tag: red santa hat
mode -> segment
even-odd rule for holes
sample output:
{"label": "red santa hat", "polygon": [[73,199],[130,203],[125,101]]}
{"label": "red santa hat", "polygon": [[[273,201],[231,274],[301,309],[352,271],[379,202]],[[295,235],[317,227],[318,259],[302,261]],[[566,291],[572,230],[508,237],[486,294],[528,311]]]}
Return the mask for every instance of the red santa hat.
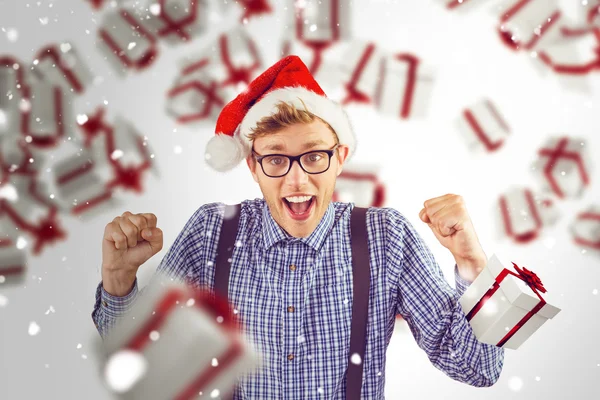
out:
{"label": "red santa hat", "polygon": [[223,172],[234,168],[251,153],[252,141],[247,136],[262,118],[273,114],[277,111],[276,104],[283,101],[300,109],[305,109],[328,123],[334,130],[340,143],[349,146],[349,157],[355,152],[356,140],[348,117],[341,105],[327,97],[306,66],[298,56],[287,56],[273,65],[251,82],[247,88],[223,108],[216,123],[216,135],[211,138],[207,144],[205,154],[206,161],[213,169]]}

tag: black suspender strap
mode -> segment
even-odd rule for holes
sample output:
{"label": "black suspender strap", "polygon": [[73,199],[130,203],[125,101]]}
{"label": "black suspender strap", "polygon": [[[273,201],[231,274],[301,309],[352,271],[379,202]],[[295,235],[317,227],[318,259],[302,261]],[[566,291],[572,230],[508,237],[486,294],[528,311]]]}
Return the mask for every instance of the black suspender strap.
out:
{"label": "black suspender strap", "polygon": [[370,267],[368,245],[368,236],[366,222],[366,216],[367,208],[354,207],[351,214],[351,237],[353,281],[353,299],[350,344],[346,384],[346,400],[359,400],[361,396],[363,369],[365,358],[370,286]]}
{"label": "black suspender strap", "polygon": [[233,205],[225,205],[224,218],[218,242],[217,255],[216,260],[214,282],[214,289],[215,293],[227,301],[229,300],[228,291],[231,264],[230,260],[233,251],[237,234],[240,210],[240,203]]}

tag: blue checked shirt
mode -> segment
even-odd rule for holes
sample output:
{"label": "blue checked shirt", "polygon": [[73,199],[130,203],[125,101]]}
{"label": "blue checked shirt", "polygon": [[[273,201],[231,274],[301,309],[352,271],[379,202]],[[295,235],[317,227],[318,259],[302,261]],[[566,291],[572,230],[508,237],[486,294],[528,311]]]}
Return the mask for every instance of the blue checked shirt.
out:
{"label": "blue checked shirt", "polygon": [[[251,345],[261,354],[264,363],[260,370],[240,377],[234,399],[343,399],[345,394],[352,302],[352,274],[350,232],[351,203],[332,202],[314,232],[306,238],[292,238],[274,221],[263,198],[243,201],[230,275],[229,297],[237,312]],[[456,290],[449,285],[428,247],[407,219],[399,212],[390,208],[369,208],[367,218],[372,283],[362,388],[362,399],[384,399],[386,350],[393,332],[396,315],[400,314],[406,321],[417,343],[426,353],[432,364],[453,379],[478,387],[492,386],[499,377],[504,363],[504,349],[481,343],[475,337],[458,300],[470,283],[458,275],[457,265],[453,266]],[[202,205],[191,217],[156,270],[199,287],[213,288],[217,244],[224,213],[222,202]],[[134,287],[125,297],[111,296],[98,285],[92,317],[102,337],[132,305],[138,295],[137,278]]]}

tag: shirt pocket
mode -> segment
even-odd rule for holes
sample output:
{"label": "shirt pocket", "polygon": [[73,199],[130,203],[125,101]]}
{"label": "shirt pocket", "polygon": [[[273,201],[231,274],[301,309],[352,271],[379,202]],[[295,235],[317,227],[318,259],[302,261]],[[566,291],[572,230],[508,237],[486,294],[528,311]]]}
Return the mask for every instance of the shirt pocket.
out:
{"label": "shirt pocket", "polygon": [[305,340],[308,348],[314,351],[324,352],[344,350],[344,354],[347,354],[349,346],[351,318],[351,307],[352,303],[351,294],[348,289],[348,285],[341,283],[336,284],[329,284],[313,287],[310,291],[305,307],[303,317],[303,324]]}

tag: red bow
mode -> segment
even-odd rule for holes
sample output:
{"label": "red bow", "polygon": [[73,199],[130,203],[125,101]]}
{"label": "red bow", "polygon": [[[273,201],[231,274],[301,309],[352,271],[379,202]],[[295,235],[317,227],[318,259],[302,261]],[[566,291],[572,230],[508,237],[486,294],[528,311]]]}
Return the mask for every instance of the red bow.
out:
{"label": "red bow", "polygon": [[512,263],[514,267],[520,276],[525,282],[529,286],[533,289],[535,289],[543,293],[546,293],[546,289],[545,289],[541,280],[534,272],[527,269],[523,267],[522,269],[513,262]]}

